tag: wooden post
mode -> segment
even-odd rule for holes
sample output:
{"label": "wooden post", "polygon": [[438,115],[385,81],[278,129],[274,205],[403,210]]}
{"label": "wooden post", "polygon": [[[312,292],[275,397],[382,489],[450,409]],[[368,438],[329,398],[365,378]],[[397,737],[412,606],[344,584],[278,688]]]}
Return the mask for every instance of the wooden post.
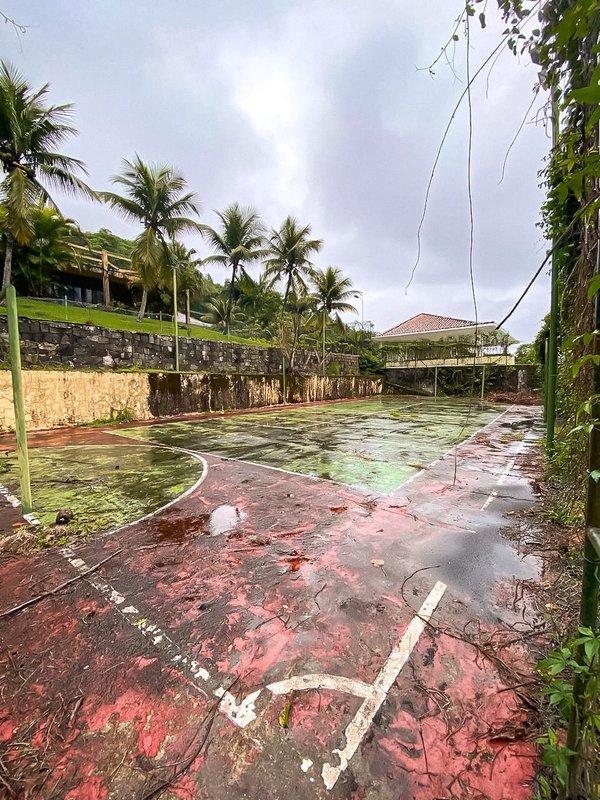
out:
{"label": "wooden post", "polygon": [[102,250],[102,272],[103,294],[103,304],[106,306],[110,306],[111,301],[110,294],[109,269],[108,254],[106,250]]}
{"label": "wooden post", "polygon": [[436,365],[434,368],[434,398],[437,399],[437,395],[438,375],[438,368]]}
{"label": "wooden post", "polygon": [[482,373],[481,394],[481,399],[484,400],[485,385],[486,371],[486,367],[487,366],[483,365],[482,369]]}
{"label": "wooden post", "polygon": [[8,285],[6,294],[10,358],[12,381],[17,452],[20,474],[21,496],[22,513],[32,513],[32,503],[30,475],[22,382],[20,345],[16,293],[14,286]]}

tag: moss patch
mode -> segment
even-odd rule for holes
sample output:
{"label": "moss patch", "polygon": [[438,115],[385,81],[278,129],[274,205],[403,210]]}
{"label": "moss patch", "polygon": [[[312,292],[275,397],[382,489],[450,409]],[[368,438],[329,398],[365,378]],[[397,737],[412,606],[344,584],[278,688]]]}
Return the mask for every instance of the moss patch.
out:
{"label": "moss patch", "polygon": [[[187,454],[163,448],[120,445],[38,448],[30,452],[32,488],[34,513],[43,525],[38,532],[41,545],[63,544],[124,525],[156,510],[179,496],[197,480],[202,468],[198,461]],[[19,495],[19,477],[16,454],[0,454],[0,479],[9,490]],[[54,526],[57,510],[70,507],[74,514],[73,520],[69,525]]]}

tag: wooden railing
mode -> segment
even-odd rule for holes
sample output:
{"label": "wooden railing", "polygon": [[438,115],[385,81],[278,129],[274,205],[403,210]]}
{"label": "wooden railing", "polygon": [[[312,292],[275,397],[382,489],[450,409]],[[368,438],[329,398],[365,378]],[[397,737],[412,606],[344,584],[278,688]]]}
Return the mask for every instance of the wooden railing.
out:
{"label": "wooden railing", "polygon": [[[137,272],[131,268],[131,258],[109,252],[105,250],[96,250],[81,245],[70,243],[70,247],[75,251],[76,258],[73,263],[69,266],[68,271],[72,273],[77,272],[96,275],[102,279],[104,305],[110,305],[110,280],[131,284],[137,280]],[[122,262],[118,266],[114,261]]]}

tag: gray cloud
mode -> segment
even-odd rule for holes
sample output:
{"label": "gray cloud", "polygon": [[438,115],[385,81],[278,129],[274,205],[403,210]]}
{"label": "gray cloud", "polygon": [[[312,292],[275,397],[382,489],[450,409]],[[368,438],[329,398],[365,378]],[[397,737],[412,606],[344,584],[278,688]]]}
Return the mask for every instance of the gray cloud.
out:
{"label": "gray cloud", "polygon": [[[289,0],[207,0],[203,1],[107,0],[101,4],[30,1],[25,13],[19,0],[4,0],[3,11],[33,25],[20,42],[6,25],[1,30],[3,50],[35,86],[50,80],[53,100],[75,102],[79,134],[69,151],[87,161],[92,185],[104,188],[124,157],[134,155],[177,164],[199,195],[208,221],[212,210],[234,200],[256,205],[272,226],[290,212],[313,224],[314,233],[327,241],[321,260],[344,268],[364,294],[366,316],[381,330],[419,311],[473,317],[468,270],[468,212],[466,188],[467,107],[459,110],[436,174],[423,233],[421,262],[408,296],[403,293],[416,253],[416,231],[435,151],[463,84],[441,60],[433,77],[421,69],[438,53],[462,4],[442,10],[436,0],[416,4],[401,0]],[[530,101],[535,70],[504,53],[486,83],[487,69],[473,89],[473,192],[476,227],[474,261],[480,318],[501,318],[541,260],[544,244],[536,225],[542,195],[536,184],[548,144],[543,127],[525,126],[511,153],[504,182],[498,186],[503,158]],[[105,226],[125,235],[136,231],[105,208],[66,198],[62,208],[88,228]],[[547,285],[543,278],[510,324],[519,338],[531,339],[547,307]],[[487,31],[473,31],[472,61],[475,69],[495,45],[502,27],[491,15]],[[454,65],[464,79],[464,44],[458,43]]]}

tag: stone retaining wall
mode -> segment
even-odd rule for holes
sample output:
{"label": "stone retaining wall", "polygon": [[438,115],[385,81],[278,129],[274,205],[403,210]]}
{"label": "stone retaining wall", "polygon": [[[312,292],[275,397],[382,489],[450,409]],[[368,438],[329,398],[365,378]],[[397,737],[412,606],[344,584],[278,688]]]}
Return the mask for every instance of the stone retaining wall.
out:
{"label": "stone retaining wall", "polygon": [[[60,364],[64,366],[106,368],[138,366],[147,369],[174,370],[174,336],[130,332],[83,325],[19,318],[23,365]],[[280,375],[282,367],[282,353],[279,348],[255,346],[229,342],[179,337],[180,369],[184,372],[206,371],[225,374],[236,373],[251,373],[267,375]],[[358,374],[358,356],[345,354],[328,354],[328,372],[344,375]],[[295,360],[296,371],[314,373],[321,370],[318,354],[310,351],[296,351]],[[8,340],[5,318],[0,318],[0,359],[8,360]]]}
{"label": "stone retaining wall", "polygon": [[[65,425],[83,424],[101,420],[119,419],[125,415],[134,419],[143,420],[155,417],[199,412],[254,408],[279,405],[283,402],[282,381],[279,376],[249,375],[222,375],[195,373],[159,373],[63,370],[22,370],[28,430],[37,430]],[[382,380],[356,377],[288,376],[286,383],[286,400],[293,403],[364,397],[382,393]],[[0,370],[0,431],[14,430],[11,376],[9,370]]]}

